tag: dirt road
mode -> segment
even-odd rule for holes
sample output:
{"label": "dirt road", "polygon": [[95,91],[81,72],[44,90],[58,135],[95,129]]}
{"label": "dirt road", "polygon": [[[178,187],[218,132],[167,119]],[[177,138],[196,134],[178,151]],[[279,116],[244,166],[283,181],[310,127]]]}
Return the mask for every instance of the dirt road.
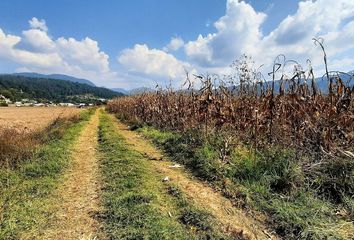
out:
{"label": "dirt road", "polygon": [[[56,194],[57,198],[53,207],[55,214],[54,218],[50,220],[49,226],[43,233],[43,239],[104,239],[103,229],[100,222],[93,217],[95,213],[103,211],[100,196],[101,196],[99,178],[100,180],[99,165],[96,149],[98,144],[99,111],[97,111],[82,132],[72,150],[72,161],[71,165],[65,174],[63,183],[59,188]],[[210,213],[217,221],[219,230],[230,236],[241,236],[242,239],[276,239],[276,237],[272,236],[263,224],[249,216],[240,209],[235,208],[230,201],[206,184],[194,178],[182,167],[170,167],[175,164],[164,157],[160,151],[156,148],[147,140],[135,132],[129,130],[127,126],[115,120],[113,120],[117,126],[117,131],[125,140],[128,148],[140,153],[142,157],[141,161],[147,161],[153,171],[158,176],[162,175],[168,177],[170,181],[178,187],[192,204]]]}
{"label": "dirt road", "polygon": [[50,227],[44,231],[43,239],[96,239],[99,235],[101,240],[103,238],[99,233],[100,223],[93,218],[94,214],[100,211],[99,184],[97,154],[96,156],[98,126],[99,120],[97,111],[82,132],[72,150],[72,163],[67,173],[65,173],[64,180],[56,195],[58,196],[53,207],[56,213],[50,223]]}
{"label": "dirt road", "polygon": [[266,229],[263,224],[255,220],[251,217],[247,215],[241,210],[234,207],[231,202],[206,184],[194,178],[182,168],[178,168],[172,167],[176,164],[165,159],[160,151],[155,147],[151,143],[135,132],[129,130],[127,126],[119,122],[117,122],[119,133],[123,136],[133,149],[144,155],[146,155],[151,159],[150,164],[152,165],[156,172],[161,173],[166,176],[179,187],[188,198],[191,201],[199,207],[203,208],[214,216],[219,223],[221,229],[226,232],[230,232],[238,233],[247,239],[276,239],[276,237],[271,235]]}

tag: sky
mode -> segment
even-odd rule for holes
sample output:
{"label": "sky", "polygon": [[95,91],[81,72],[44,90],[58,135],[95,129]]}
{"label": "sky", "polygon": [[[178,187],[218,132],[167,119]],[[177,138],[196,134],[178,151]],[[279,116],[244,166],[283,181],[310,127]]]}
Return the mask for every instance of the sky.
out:
{"label": "sky", "polygon": [[128,0],[124,1],[110,0],[61,0],[57,1],[39,0],[0,0],[0,73],[27,72],[34,72],[46,74],[59,73],[89,79],[98,86],[130,89],[143,86],[152,87],[156,85],[165,86],[170,83],[177,88],[184,82],[186,70],[192,74],[217,74],[221,76],[230,73],[230,64],[244,53],[253,57],[256,66],[264,65],[261,70],[264,74],[271,71],[275,57],[283,53],[287,59],[296,59],[304,69],[308,68],[307,59],[311,59],[316,75],[321,76],[324,71],[322,50],[312,42],[312,38],[323,38],[328,57],[330,70],[349,71],[354,70],[354,0],[310,0],[306,1],[290,0],[251,0],[247,1],[231,0]]}

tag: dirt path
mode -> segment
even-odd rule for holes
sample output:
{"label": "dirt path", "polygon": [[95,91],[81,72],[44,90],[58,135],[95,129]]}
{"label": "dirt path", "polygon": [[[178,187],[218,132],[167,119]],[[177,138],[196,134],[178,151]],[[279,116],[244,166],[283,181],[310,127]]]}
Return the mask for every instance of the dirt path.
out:
{"label": "dirt path", "polygon": [[227,232],[242,233],[245,238],[252,239],[276,239],[276,237],[269,234],[261,223],[248,216],[241,210],[234,207],[231,202],[219,193],[214,191],[210,186],[195,179],[184,170],[180,168],[170,168],[175,163],[163,160],[162,162],[163,156],[161,152],[154,147],[146,140],[141,136],[134,132],[129,130],[127,126],[121,123],[118,123],[118,127],[120,134],[124,136],[133,149],[144,155],[146,155],[152,160],[151,163],[156,171],[164,175],[169,177],[171,181],[177,184],[177,185],[186,196],[198,206],[211,213],[218,221],[222,229]]}
{"label": "dirt path", "polygon": [[98,115],[98,111],[96,111],[89,123],[85,127],[82,132],[73,148],[73,157],[72,164],[69,171],[65,174],[63,183],[56,194],[57,198],[53,207],[56,213],[53,219],[50,220],[50,225],[48,229],[44,230],[43,239],[103,239],[98,236],[100,225],[93,217],[93,214],[100,211],[99,191],[99,184],[97,180],[98,170],[98,165],[96,156],[97,138],[98,125],[99,121]]}

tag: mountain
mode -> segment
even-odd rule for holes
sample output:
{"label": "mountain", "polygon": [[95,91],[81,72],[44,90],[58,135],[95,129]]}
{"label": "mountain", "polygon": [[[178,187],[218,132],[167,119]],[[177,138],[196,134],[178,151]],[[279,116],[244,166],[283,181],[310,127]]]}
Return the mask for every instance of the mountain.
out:
{"label": "mountain", "polygon": [[[322,76],[324,77],[319,77],[315,78],[315,80],[318,90],[323,94],[328,94],[329,88],[327,78],[326,76]],[[339,76],[346,85],[347,83],[349,87],[354,87],[354,70],[352,71],[351,71],[346,74],[339,74]],[[274,85],[274,89],[275,93],[279,93],[281,82],[280,80],[275,80]],[[240,85],[235,85],[233,86],[229,86],[228,89],[230,92],[235,93],[240,90]],[[287,82],[283,82],[284,89],[287,90],[289,89],[290,85],[294,84],[288,80]],[[272,85],[272,81],[267,81],[268,87],[272,88],[271,87]],[[310,88],[311,86],[312,80],[309,80],[307,83]],[[301,79],[301,84],[303,84],[305,80]]]}
{"label": "mountain", "polygon": [[135,88],[130,90],[129,93],[131,95],[133,95],[152,92],[156,91],[150,88],[145,87],[141,87],[139,88]]}
{"label": "mountain", "polygon": [[[328,84],[327,77],[325,74],[322,78],[322,76],[320,77],[315,78],[315,79],[318,89],[321,93],[326,94],[328,94],[329,88]],[[353,87],[354,85],[354,70],[352,71],[351,71],[346,74],[339,74],[339,76],[345,84],[348,84],[348,86]],[[280,85],[280,81],[276,79],[275,84],[275,91],[278,92],[279,90]],[[289,82],[284,85],[285,89],[288,89],[290,84]],[[309,86],[311,86],[311,80],[309,80],[308,83]],[[268,83],[271,87],[272,82],[270,81]],[[301,83],[303,83],[303,80],[301,80]]]}
{"label": "mountain", "polygon": [[[327,78],[325,75],[324,77],[320,77],[316,78],[316,82],[318,87],[321,91],[323,93],[328,93],[328,83]],[[352,71],[350,71],[346,74],[339,74],[339,76],[346,85],[347,81],[350,87],[354,86],[354,70]]]}
{"label": "mountain", "polygon": [[79,83],[86,84],[91,86],[95,86],[95,84],[90,81],[86,79],[83,79],[70,76],[61,74],[50,74],[48,75],[35,73],[27,72],[23,72],[21,73],[13,73],[13,75],[20,76],[28,77],[33,78],[38,78],[51,79],[62,80]]}
{"label": "mountain", "polygon": [[134,95],[144,93],[154,92],[156,90],[150,89],[152,88],[142,87],[138,87],[140,88],[136,88],[129,90],[128,90],[121,88],[112,88],[111,90],[115,91],[116,92],[122,93],[126,95]]}
{"label": "mountain", "polygon": [[122,93],[126,95],[129,95],[130,91],[122,88],[112,88],[110,89],[116,92],[121,93]]}
{"label": "mountain", "polygon": [[26,98],[34,99],[40,101],[67,102],[80,102],[102,98],[107,99],[123,96],[123,93],[118,93],[106,88],[90,86],[90,85],[65,80],[61,80],[45,78],[35,78],[13,75],[0,75],[0,94],[11,99],[13,101],[17,101]]}

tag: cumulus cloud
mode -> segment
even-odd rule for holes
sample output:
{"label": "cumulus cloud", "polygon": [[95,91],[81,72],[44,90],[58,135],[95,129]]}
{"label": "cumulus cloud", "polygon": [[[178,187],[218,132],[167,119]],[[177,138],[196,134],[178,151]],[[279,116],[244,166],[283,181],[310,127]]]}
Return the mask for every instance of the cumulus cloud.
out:
{"label": "cumulus cloud", "polygon": [[315,47],[311,40],[314,36],[323,38],[331,67],[336,68],[335,64],[331,65],[331,61],[338,62],[335,56],[342,52],[348,51],[354,47],[352,39],[354,35],[354,21],[350,21],[350,17],[354,16],[354,1],[338,0],[335,2],[328,0],[318,0],[316,1],[309,1],[299,2],[299,6],[296,13],[287,17],[267,36],[262,39],[258,53],[265,55],[268,60],[272,57],[270,53],[284,53],[290,58],[302,60],[309,58],[313,60],[315,66],[319,71],[323,66],[323,58],[319,49]]}
{"label": "cumulus cloud", "polygon": [[47,32],[48,30],[45,20],[39,20],[35,17],[34,17],[30,20],[29,21],[30,27],[34,29],[39,29],[44,31]]}
{"label": "cumulus cloud", "polygon": [[354,14],[354,1],[340,0],[334,2],[330,0],[319,0],[317,1],[311,1],[299,2],[299,6],[297,12],[293,15],[289,16],[283,20],[280,24],[270,35],[270,37],[275,39],[276,43],[282,45],[293,44],[311,38],[315,34],[317,35],[324,34],[331,31],[335,31],[343,23],[341,22]]}
{"label": "cumulus cloud", "polygon": [[204,37],[201,35],[194,41],[189,41],[185,47],[185,53],[191,60],[202,66],[221,66],[229,64],[236,57],[240,55],[244,52],[252,52],[254,48],[259,42],[262,35],[260,28],[266,17],[266,14],[257,12],[252,8],[252,6],[244,2],[236,0],[227,0],[226,7],[226,14],[213,24],[216,29],[216,33],[211,33]]}
{"label": "cumulus cloud", "polygon": [[172,55],[162,50],[156,49],[151,49],[145,44],[136,44],[134,48],[128,49],[123,50],[118,58],[118,62],[126,69],[130,72],[142,73],[148,76],[153,76],[157,77],[168,78],[180,80],[184,78],[185,74],[185,69],[189,71],[194,71],[189,63],[183,62],[177,59]]}
{"label": "cumulus cloud", "polygon": [[110,71],[109,66],[109,56],[103,52],[99,50],[98,42],[91,39],[87,37],[83,40],[79,41],[73,38],[66,39],[62,37],[55,41],[58,50],[61,54],[61,56],[69,62],[79,65],[84,68],[95,70],[100,72],[105,73]]}
{"label": "cumulus cloud", "polygon": [[8,34],[5,34],[1,28],[0,31],[0,44],[1,48],[0,49],[0,53],[3,53],[7,51],[7,50],[12,48],[21,41],[21,38],[17,36]]}
{"label": "cumulus cloud", "polygon": [[23,31],[21,36],[17,36],[6,34],[0,28],[0,57],[11,61],[19,65],[18,70],[24,70],[43,73],[59,73],[68,74],[79,77],[88,78],[94,80],[106,80],[118,75],[109,68],[109,56],[100,49],[97,41],[87,37],[85,39],[79,40],[72,38],[67,39],[63,37],[56,39],[48,35],[48,29],[44,20],[40,20],[33,18],[29,21],[30,29]]}
{"label": "cumulus cloud", "polygon": [[44,31],[39,29],[31,29],[27,30],[22,32],[22,33],[24,37],[22,40],[23,46],[34,51],[43,52],[50,52],[55,50],[55,44],[52,39],[48,36],[47,32]]}
{"label": "cumulus cloud", "polygon": [[[244,53],[253,56],[257,65],[264,64],[264,75],[271,70],[271,66],[275,57],[279,54],[285,54],[288,59],[294,59],[305,65],[308,58],[312,60],[313,66],[318,74],[322,74],[323,68],[323,56],[321,50],[315,46],[312,40],[313,37],[321,37],[325,39],[325,45],[329,59],[329,68],[341,70],[354,68],[350,59],[345,53],[354,52],[354,1],[338,0],[334,4],[332,0],[303,1],[299,2],[297,11],[284,19],[267,35],[263,35],[262,28],[268,18],[266,13],[256,11],[251,4],[237,0],[227,0],[225,15],[221,17],[213,24],[215,31],[205,35],[199,35],[197,39],[186,42],[179,38],[172,38],[170,43],[162,49],[150,49],[145,45],[136,45],[131,49],[124,50],[118,59],[120,64],[131,72],[142,73],[147,76],[174,77],[184,74],[183,68],[189,67],[202,73],[207,73],[227,74],[229,70],[228,65]],[[179,49],[183,45],[186,61],[182,61],[175,58],[172,52]]]}
{"label": "cumulus cloud", "polygon": [[299,2],[297,10],[295,14],[287,16],[273,31],[267,35],[263,35],[262,31],[262,27],[267,17],[266,13],[258,12],[249,4],[245,2],[237,0],[227,0],[226,7],[226,14],[213,24],[217,32],[207,34],[206,36],[199,35],[197,39],[186,43],[184,49],[190,63],[206,68],[226,66],[236,59],[242,54],[245,53],[253,56],[259,64],[265,63],[268,68],[271,64],[273,59],[279,54],[284,54],[289,58],[300,60],[304,62],[308,58],[312,59],[318,68],[323,62],[323,58],[319,49],[315,47],[312,41],[312,37],[321,37],[325,39],[325,45],[329,58],[333,57],[336,64],[339,60],[334,57],[340,53],[346,52],[354,47],[354,21],[352,20],[354,15],[354,1],[338,0],[334,3],[332,0],[303,1]]}
{"label": "cumulus cloud", "polygon": [[170,43],[162,49],[167,52],[168,51],[176,51],[180,49],[180,48],[184,46],[184,42],[182,38],[178,37],[172,37]]}
{"label": "cumulus cloud", "polygon": [[61,57],[54,53],[52,54],[35,53],[28,51],[16,48],[16,46],[22,41],[21,37],[12,35],[6,35],[0,28],[0,57],[5,58],[17,63],[22,64],[33,64],[37,66],[47,67],[61,63]]}

